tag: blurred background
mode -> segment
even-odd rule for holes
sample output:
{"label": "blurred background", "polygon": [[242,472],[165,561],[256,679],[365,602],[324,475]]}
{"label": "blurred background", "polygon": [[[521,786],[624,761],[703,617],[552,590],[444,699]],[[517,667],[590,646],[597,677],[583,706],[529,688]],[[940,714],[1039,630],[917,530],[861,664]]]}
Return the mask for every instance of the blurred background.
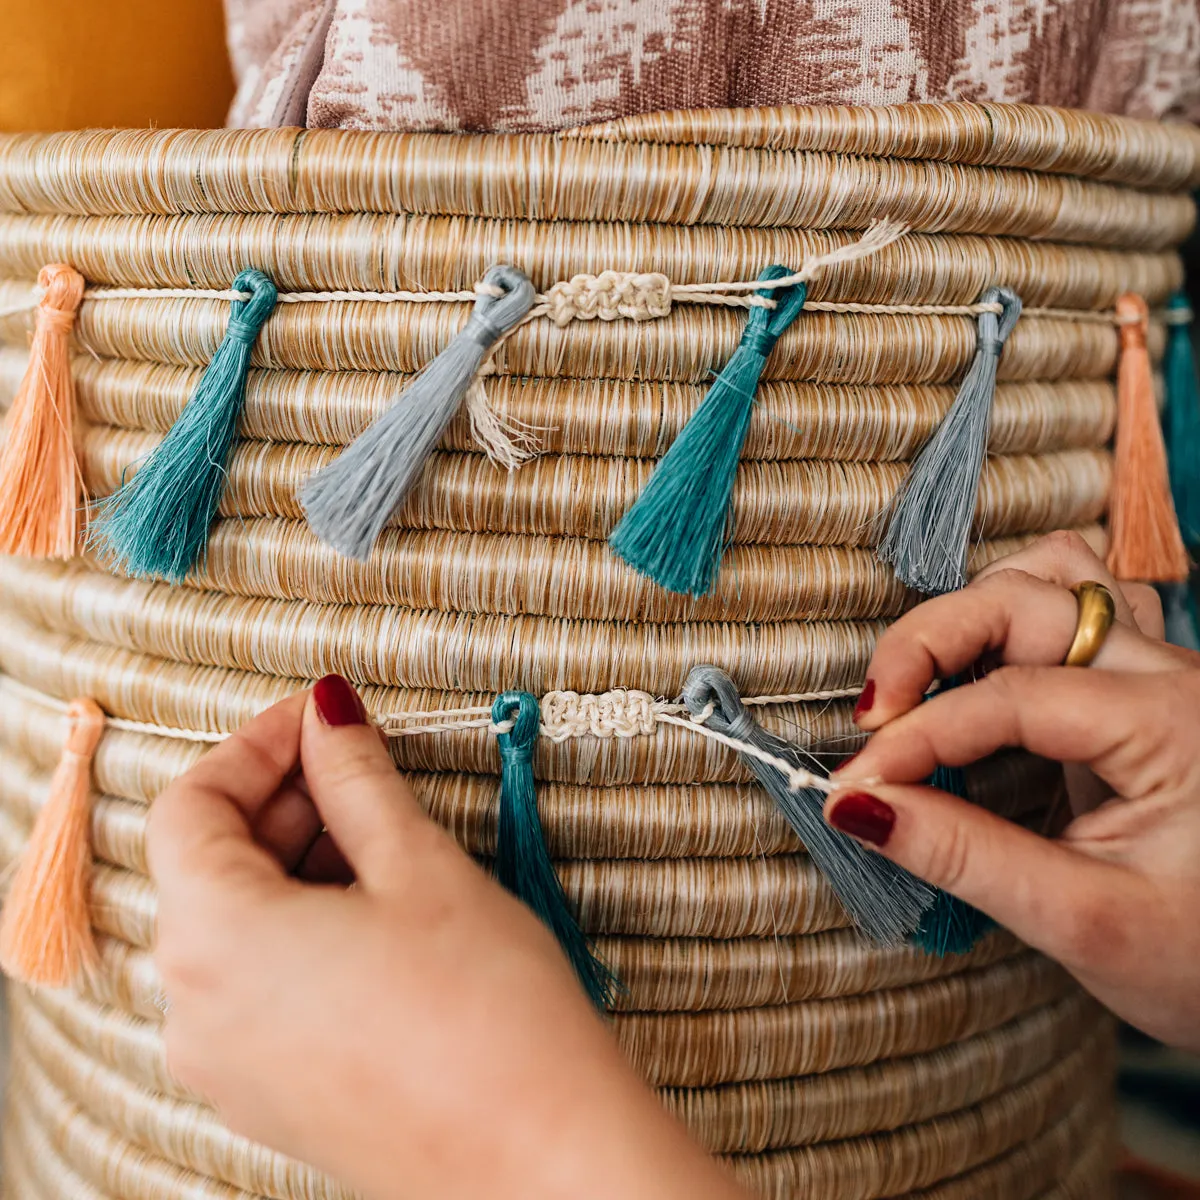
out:
{"label": "blurred background", "polygon": [[90,127],[217,127],[223,125],[234,86],[225,44],[225,23],[220,0],[0,0],[0,129],[44,131]]}

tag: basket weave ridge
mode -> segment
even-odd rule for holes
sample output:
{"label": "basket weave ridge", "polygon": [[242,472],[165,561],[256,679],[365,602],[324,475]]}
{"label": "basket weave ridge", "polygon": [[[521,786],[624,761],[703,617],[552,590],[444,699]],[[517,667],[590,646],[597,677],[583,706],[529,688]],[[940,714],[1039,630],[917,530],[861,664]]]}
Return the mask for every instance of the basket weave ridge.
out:
{"label": "basket weave ridge", "polygon": [[[768,363],[735,488],[733,540],[714,594],[698,600],[666,593],[613,558],[604,542],[739,340],[745,310],[682,304],[660,320],[526,324],[500,347],[484,389],[500,417],[536,427],[543,455],[512,474],[490,465],[457,419],[367,564],[338,557],[306,528],[297,487],[369,424],[463,324],[467,304],[341,300],[280,305],[255,346],[240,440],[206,559],[180,588],[114,576],[89,553],[66,565],[0,560],[0,672],[51,697],[93,696],[114,718],[220,733],[329,670],[350,676],[375,714],[488,705],[500,689],[603,691],[622,686],[673,697],[692,664],[717,662],[752,696],[854,687],[881,628],[914,600],[871,553],[871,523],[946,410],[976,347],[972,316],[905,312],[905,306],[972,305],[989,284],[1010,285],[1037,314],[1017,327],[1002,360],[972,560],[975,569],[1051,528],[1072,527],[1102,548],[1119,335],[1106,313],[1126,289],[1158,306],[1182,279],[1175,247],[1193,224],[1200,141],[1195,131],[1024,106],[957,105],[658,114],[556,136],[458,137],[306,131],[113,131],[0,137],[0,405],[9,404],[25,366],[29,287],[44,262],[69,260],[97,287],[224,290],[246,264],[262,268],[287,292],[466,292],[495,261],[521,266],[542,292],[578,273],[655,271],[676,284],[748,278],[850,243],[877,216],[909,222],[913,232],[869,258],[837,265],[811,282],[813,301],[883,306],[885,312],[803,312]],[[611,1020],[628,1057],[702,1143],[764,1196],[867,1200],[1103,1200],[1111,1193],[1110,1023],[1064,974],[998,930],[961,958],[869,947],[852,928],[798,840],[727,749],[664,724],[651,736],[539,743],[538,802],[567,896],[626,986]],[[108,1200],[193,1195],[350,1200],[336,1183],[232,1134],[165,1069],[152,947],[156,900],[142,849],[147,806],[205,747],[144,732],[109,730],[95,758],[93,917],[102,967],[78,992],[13,992],[14,1072],[6,1125],[6,1182],[14,1196]],[[90,494],[105,496],[173,424],[227,327],[228,304],[210,297],[152,295],[84,300],[75,331],[82,465]],[[485,728],[394,738],[391,752],[429,812],[484,862],[494,850],[498,750]],[[62,713],[0,682],[0,860],[15,857],[45,796],[65,731]],[[972,779],[976,799],[1038,828],[1057,780],[1051,767],[1012,754]],[[849,701],[769,704],[758,713],[769,729],[848,751],[858,744]]]}

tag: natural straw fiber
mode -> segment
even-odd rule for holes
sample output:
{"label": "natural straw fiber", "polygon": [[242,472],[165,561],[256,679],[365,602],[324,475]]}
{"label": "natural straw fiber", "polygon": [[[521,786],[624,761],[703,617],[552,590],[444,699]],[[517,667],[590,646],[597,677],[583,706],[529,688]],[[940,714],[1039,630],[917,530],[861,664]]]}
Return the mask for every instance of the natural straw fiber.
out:
{"label": "natural straw fiber", "polygon": [[[75,991],[12,991],[15,1046],[5,1137],[6,1186],[14,1197],[108,1200],[186,1196],[350,1200],[338,1184],[232,1134],[166,1070],[144,833],[148,804],[214,740],[331,669],[351,677],[376,717],[428,712],[441,733],[389,721],[391,753],[429,813],[485,865],[495,852],[499,759],[493,734],[436,715],[491,706],[500,691],[607,693],[633,687],[668,702],[698,662],[728,670],[765,728],[836,758],[862,744],[850,712],[876,637],[916,599],[874,556],[872,525],[950,405],[974,351],[979,296],[990,286],[1012,287],[1026,309],[1001,358],[970,570],[1065,526],[1104,552],[1119,336],[1112,306],[1128,290],[1147,300],[1151,364],[1162,357],[1161,307],[1182,279],[1175,247],[1193,225],[1200,142],[1194,130],[1003,104],[656,114],[557,136],[442,136],[303,131],[108,131],[0,137],[0,408],[8,409],[25,367],[39,268],[67,261],[87,280],[73,344],[83,480],[96,503],[129,477],[174,424],[226,331],[232,280],[252,265],[282,293],[253,350],[240,429],[205,554],[179,587],[119,577],[94,550],[65,563],[0,561],[0,861],[14,860],[45,800],[65,731],[62,701],[90,695],[111,718],[93,761],[91,917],[100,965]],[[996,930],[962,957],[871,947],[853,928],[797,838],[730,748],[660,720],[647,731],[539,739],[533,759],[539,817],[569,905],[625,986],[609,1017],[620,1046],[672,1113],[762,1196],[835,1200],[1108,1200],[1111,1184],[1111,1027],[1067,975]],[[303,483],[381,415],[463,326],[477,281],[497,262],[523,269],[543,296],[577,275],[636,274],[675,299],[656,319],[529,320],[497,349],[481,387],[498,421],[533,429],[541,454],[514,472],[493,466],[456,418],[367,563],[341,558],[308,530],[297,497]],[[606,541],[740,340],[746,307],[688,300],[686,286],[755,279],[770,262],[792,269],[857,242],[874,219],[905,222],[910,232],[862,260],[839,262],[809,281],[811,305],[781,341],[763,373],[733,491],[731,540],[713,593],[697,601],[665,592],[611,556]],[[971,772],[972,799],[1041,830],[1061,780],[1055,766],[1010,753]]]}

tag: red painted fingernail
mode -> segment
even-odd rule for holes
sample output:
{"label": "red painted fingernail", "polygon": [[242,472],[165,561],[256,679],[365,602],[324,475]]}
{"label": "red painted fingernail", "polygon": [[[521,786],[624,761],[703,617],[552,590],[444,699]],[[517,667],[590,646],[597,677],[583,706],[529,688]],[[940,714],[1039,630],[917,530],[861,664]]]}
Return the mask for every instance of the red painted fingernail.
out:
{"label": "red painted fingernail", "polygon": [[313,696],[317,714],[325,725],[333,727],[367,724],[367,715],[360,697],[350,683],[339,675],[329,674],[318,680],[313,688]]}
{"label": "red painted fingernail", "polygon": [[839,797],[831,810],[828,819],[831,825],[845,833],[876,846],[884,846],[888,840],[895,824],[896,813],[889,805],[870,794],[855,792]]}
{"label": "red painted fingernail", "polygon": [[855,722],[872,708],[875,696],[875,680],[867,678],[854,709],[853,718]]}

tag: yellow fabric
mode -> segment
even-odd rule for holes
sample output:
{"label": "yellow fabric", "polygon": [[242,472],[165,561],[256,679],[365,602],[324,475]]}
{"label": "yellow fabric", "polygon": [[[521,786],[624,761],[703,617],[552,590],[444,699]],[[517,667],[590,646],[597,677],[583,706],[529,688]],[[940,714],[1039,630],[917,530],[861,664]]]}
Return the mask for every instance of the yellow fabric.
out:
{"label": "yellow fabric", "polygon": [[234,88],[225,44],[224,16],[220,0],[0,0],[0,130],[49,130],[107,126],[212,127],[221,126]]}

